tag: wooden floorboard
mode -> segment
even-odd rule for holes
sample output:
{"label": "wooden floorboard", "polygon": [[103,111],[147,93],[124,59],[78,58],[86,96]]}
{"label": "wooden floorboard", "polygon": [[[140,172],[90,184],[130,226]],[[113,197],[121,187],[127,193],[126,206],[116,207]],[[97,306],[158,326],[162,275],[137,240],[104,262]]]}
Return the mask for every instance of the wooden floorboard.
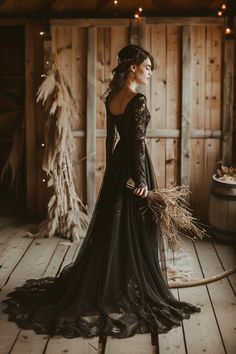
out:
{"label": "wooden floorboard", "polygon": [[[234,354],[236,351],[236,303],[235,294],[227,278],[218,281],[207,285],[207,289],[210,297],[215,314],[218,325],[222,336],[225,349],[227,354]],[[196,244],[196,248],[199,259],[204,277],[208,277],[221,272],[224,270],[218,258],[214,248],[210,242],[199,242]]]}
{"label": "wooden floorboard", "polygon": [[[12,348],[11,353],[12,354],[24,353],[41,354],[44,350],[47,344],[49,339],[49,335],[36,335],[33,330],[20,330],[19,335],[16,340]],[[56,276],[64,257],[68,249],[68,246],[63,246],[58,243],[59,239],[58,238],[57,243],[49,263],[41,275],[43,277]]]}
{"label": "wooden floorboard", "polygon": [[[201,313],[196,313],[191,315],[190,319],[183,320],[183,326],[186,346],[188,354],[194,354],[202,352],[212,354],[214,353],[221,354],[225,353],[224,346],[216,320],[212,304],[206,286],[197,286],[199,287],[184,288],[180,288],[179,291],[180,300],[188,302],[201,307]],[[185,243],[185,247],[191,256],[194,263],[194,270],[198,278],[202,278],[202,273],[192,241],[186,239]],[[203,241],[198,241],[195,243],[202,242]]]}
{"label": "wooden floorboard", "polygon": [[129,338],[121,339],[111,338],[113,337],[108,336],[107,340],[105,353],[108,354],[137,354],[152,353],[153,350],[151,342],[151,335],[149,334],[137,334],[134,336]]}
{"label": "wooden floorboard", "polygon": [[[90,344],[97,348],[98,344],[98,338],[92,338],[89,342],[87,339],[79,338],[73,339],[73,340],[60,337],[61,336],[52,337],[45,335],[37,335],[31,330],[21,330],[19,335],[12,349],[11,354],[24,353],[28,353],[39,354],[44,352],[48,354],[61,353],[84,353],[82,354],[94,353],[94,348]],[[67,246],[60,242],[57,246],[49,263],[45,271],[42,275],[43,277],[54,276],[58,273],[58,271],[71,262],[73,258],[78,247],[77,245]]]}
{"label": "wooden floorboard", "polygon": [[6,251],[6,250],[9,246],[9,242],[13,239],[15,241],[18,236],[18,234],[26,234],[29,225],[17,225],[16,221],[15,223],[9,224],[8,223],[3,225],[0,229],[0,255],[2,255],[2,253]]}
{"label": "wooden floorboard", "polygon": [[[213,242],[213,246],[220,261],[224,270],[235,267],[236,265],[236,245],[219,243]],[[232,287],[235,294],[236,294],[236,273],[232,273],[228,278],[229,281]]]}
{"label": "wooden floorboard", "polygon": [[[14,270],[7,282],[3,287],[0,296],[0,310],[6,306],[2,304],[2,300],[6,298],[7,293],[14,290],[14,288],[21,285],[28,279],[36,278],[40,278],[45,271],[46,267],[47,267],[55,249],[58,243],[58,239],[52,238],[53,239],[34,240],[30,247],[28,249],[21,261]],[[17,327],[15,323],[7,321],[7,315],[1,312],[0,313],[0,353],[10,353],[15,343],[20,332],[19,328]]]}
{"label": "wooden floorboard", "polygon": [[[79,338],[71,339],[67,339],[60,336],[56,336],[54,337],[49,337],[48,342],[45,349],[45,354],[64,353],[68,353],[72,354],[76,353],[91,354],[96,352],[94,348],[98,348],[98,336],[90,339]],[[61,265],[57,268],[61,270],[65,266],[72,262],[73,259],[77,253],[80,246],[75,244],[69,247],[62,245],[58,247],[67,247],[66,251],[62,260],[61,256]],[[51,262],[54,268],[56,262]],[[46,276],[51,276],[51,274],[49,275],[47,269]],[[58,259],[58,255],[55,255],[55,259]]]}
{"label": "wooden floorboard", "polygon": [[36,335],[33,331],[29,330],[21,330],[18,335],[9,353],[14,354],[24,354],[28,353],[33,354],[39,354],[43,353],[47,343],[47,336],[41,335]]}
{"label": "wooden floorboard", "polygon": [[[183,329],[182,325],[180,326],[172,329],[172,330],[165,334],[159,334],[159,350],[161,354],[185,354],[186,350],[184,340],[184,336]],[[179,297],[177,288],[172,290],[173,295],[177,298]]]}
{"label": "wooden floorboard", "polygon": [[6,228],[13,226],[14,224],[18,224],[16,220],[14,219],[16,218],[10,217],[0,217],[0,231],[1,231]]}
{"label": "wooden floorboard", "polygon": [[0,290],[4,284],[10,276],[13,271],[24,255],[33,242],[33,240],[29,238],[25,238],[25,231],[23,230],[17,230],[14,234],[5,245],[1,247],[2,251],[0,255],[0,263],[1,267],[0,278]]}
{"label": "wooden floorboard", "polygon": [[[71,246],[63,244],[63,240],[58,238],[46,239],[32,239],[23,237],[29,225],[13,225],[0,220],[0,282],[2,289],[0,296],[0,354],[10,354],[38,354],[71,353],[88,354],[96,353],[98,346],[98,337],[87,339],[81,338],[67,339],[60,336],[50,337],[46,335],[36,335],[32,330],[21,330],[12,322],[7,322],[7,315],[1,312],[4,306],[1,302],[8,292],[21,285],[28,279],[50,276],[56,276],[65,266],[75,259],[80,247],[75,244]],[[198,305],[202,308],[202,312],[191,315],[191,318],[182,322],[182,326],[173,329],[165,334],[159,334],[159,346],[157,350],[152,344],[150,334],[142,335],[137,335],[133,337],[119,340],[111,337],[107,338],[105,354],[173,354],[195,354],[200,353],[219,354],[224,353],[231,354],[236,352],[235,331],[236,326],[235,317],[236,301],[235,297],[236,289],[236,274],[230,276],[220,281],[205,286],[177,289],[172,290],[174,295],[182,300]],[[190,240],[186,240],[185,248],[192,257],[194,277],[202,278],[235,266],[235,250],[233,246],[216,243],[199,241],[193,244]]]}
{"label": "wooden floorboard", "polygon": [[98,348],[98,338],[94,337],[90,339],[81,338],[67,339],[59,337],[52,337],[54,338],[50,338],[50,340],[48,344],[46,349],[45,354],[56,354],[54,353],[61,354],[65,353],[74,354],[92,354],[96,353],[96,349]]}

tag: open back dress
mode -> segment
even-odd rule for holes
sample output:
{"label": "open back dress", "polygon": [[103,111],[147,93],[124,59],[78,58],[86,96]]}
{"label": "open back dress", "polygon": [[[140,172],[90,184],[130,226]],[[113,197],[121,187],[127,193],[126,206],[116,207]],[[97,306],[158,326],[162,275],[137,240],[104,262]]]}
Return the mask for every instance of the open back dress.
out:
{"label": "open back dress", "polygon": [[168,287],[164,272],[160,265],[158,247],[162,236],[157,223],[155,223],[149,211],[144,212],[146,199],[136,195],[126,187],[126,182],[131,176],[138,187],[146,186],[151,190],[158,187],[152,163],[145,139],[146,129],[151,118],[146,103],[146,96],[138,92],[129,102],[122,114],[114,115],[109,110],[110,96],[106,100],[107,127],[106,148],[106,169],[86,234],[75,261],[64,268],[58,276],[39,279],[31,279],[8,295],[4,311],[9,314],[9,320],[16,322],[20,328],[31,329],[40,334],[61,335],[68,338],[107,335],[119,338],[131,337],[136,333],[164,333],[181,324],[181,320],[189,318],[191,313],[200,312],[200,307],[176,299]]}

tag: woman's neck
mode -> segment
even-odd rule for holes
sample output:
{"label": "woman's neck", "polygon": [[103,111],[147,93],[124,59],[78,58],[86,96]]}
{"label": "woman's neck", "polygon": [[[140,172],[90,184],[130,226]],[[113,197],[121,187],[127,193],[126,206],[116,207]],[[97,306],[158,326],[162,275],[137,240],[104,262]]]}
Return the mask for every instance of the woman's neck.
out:
{"label": "woman's neck", "polygon": [[133,92],[137,92],[138,84],[134,81],[133,81],[128,78],[124,86],[125,89],[130,92],[130,91]]}
{"label": "woman's neck", "polygon": [[122,95],[126,96],[130,94],[138,92],[137,91],[138,86],[135,82],[127,80],[127,81],[122,88],[121,87],[120,94],[122,91]]}

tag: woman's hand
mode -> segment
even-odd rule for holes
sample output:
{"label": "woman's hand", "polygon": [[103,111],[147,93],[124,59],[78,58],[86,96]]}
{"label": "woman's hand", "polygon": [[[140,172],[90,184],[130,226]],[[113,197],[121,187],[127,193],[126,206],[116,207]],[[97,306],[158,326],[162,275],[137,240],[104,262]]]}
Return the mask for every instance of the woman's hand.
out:
{"label": "woman's hand", "polygon": [[148,188],[146,185],[145,187],[137,188],[136,187],[133,191],[133,193],[143,198],[145,198],[148,194],[149,193]]}

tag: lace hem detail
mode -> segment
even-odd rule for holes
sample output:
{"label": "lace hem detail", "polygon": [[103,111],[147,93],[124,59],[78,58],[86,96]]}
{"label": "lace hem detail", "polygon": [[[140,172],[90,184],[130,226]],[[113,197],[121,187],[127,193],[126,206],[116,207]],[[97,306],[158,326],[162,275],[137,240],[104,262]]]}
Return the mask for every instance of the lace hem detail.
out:
{"label": "lace hem detail", "polygon": [[9,314],[9,320],[17,323],[20,328],[27,329],[32,329],[38,334],[62,335],[67,338],[83,337],[87,338],[102,335],[107,335],[118,338],[125,338],[133,336],[136,333],[166,333],[174,327],[180,326],[183,319],[189,318],[191,313],[200,312],[200,308],[186,302],[179,301],[173,297],[168,298],[166,302],[161,301],[157,304],[145,303],[143,297],[141,290],[134,279],[130,279],[127,285],[127,294],[119,293],[118,296],[117,307],[103,306],[103,309],[91,310],[89,303],[79,303],[69,301],[66,307],[60,307],[60,301],[55,302],[52,297],[50,303],[50,289],[57,278],[48,277],[41,279],[30,279],[24,285],[8,295],[10,298],[3,301],[8,305],[3,311]]}

